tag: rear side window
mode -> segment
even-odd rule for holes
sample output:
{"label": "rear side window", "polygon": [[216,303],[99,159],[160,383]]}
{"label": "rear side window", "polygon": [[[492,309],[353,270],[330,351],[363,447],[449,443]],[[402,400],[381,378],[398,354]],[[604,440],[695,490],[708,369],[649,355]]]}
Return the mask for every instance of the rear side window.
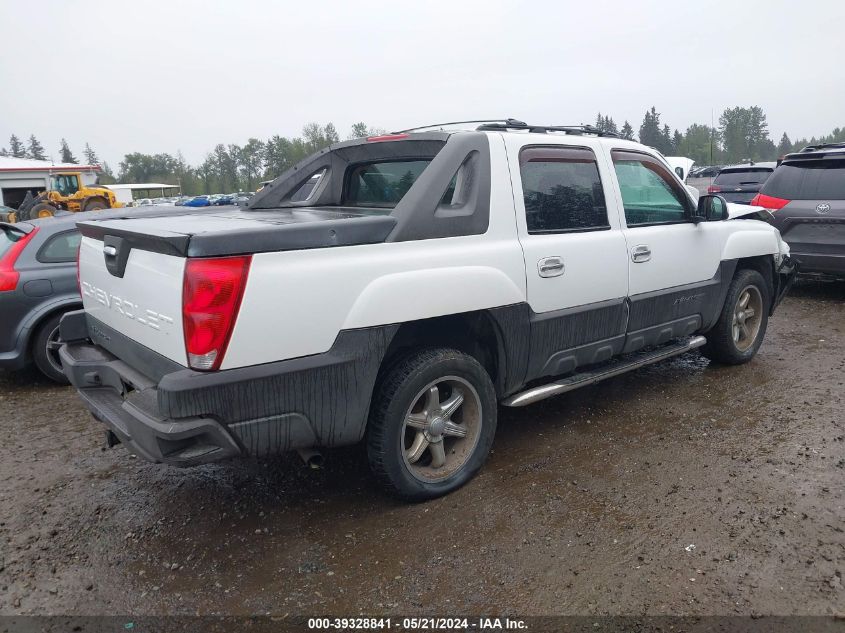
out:
{"label": "rear side window", "polygon": [[739,170],[721,171],[714,180],[714,184],[730,186],[735,186],[761,184],[767,180],[772,174],[772,170],[768,169],[758,169],[754,170]]}
{"label": "rear side window", "polygon": [[49,239],[42,247],[37,254],[37,260],[43,263],[64,263],[75,262],[77,254],[81,241],[81,235],[78,231],[74,230],[58,234]]}
{"label": "rear side window", "polygon": [[528,233],[534,234],[609,229],[605,198],[595,156],[591,150],[583,148],[549,147],[527,147],[520,154],[520,167]]}
{"label": "rear side window", "polygon": [[666,223],[677,223],[686,221],[689,199],[679,183],[661,163],[647,154],[619,150],[611,152],[623,202],[626,224],[630,226]]}
{"label": "rear side window", "polygon": [[11,247],[13,244],[26,236],[23,232],[6,227],[0,226],[0,260]]}
{"label": "rear side window", "polygon": [[404,196],[430,163],[432,159],[417,159],[413,160],[363,163],[352,167],[348,173],[344,203],[351,206],[360,206],[390,208],[394,208]]}
{"label": "rear side window", "polygon": [[790,200],[845,199],[845,160],[837,160],[823,159],[821,160],[804,160],[786,163],[777,168],[762,189],[762,193],[771,196]]}

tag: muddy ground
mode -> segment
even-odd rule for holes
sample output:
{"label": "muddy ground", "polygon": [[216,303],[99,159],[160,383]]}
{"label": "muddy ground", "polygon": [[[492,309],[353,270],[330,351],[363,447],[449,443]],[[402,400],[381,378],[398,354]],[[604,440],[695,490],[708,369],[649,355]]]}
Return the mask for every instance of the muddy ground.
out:
{"label": "muddy ground", "polygon": [[842,614],[845,610],[845,296],[844,284],[802,283],[783,304],[755,361],[743,367],[714,367],[695,353],[521,410],[502,409],[493,456],[476,480],[447,498],[416,505],[402,505],[375,489],[360,448],[330,453],[323,471],[307,471],[295,457],[262,462],[243,461],[183,470],[145,464],[120,448],[105,450],[101,426],[87,415],[71,389],[51,386],[31,371],[0,377],[0,614],[353,614],[362,613],[677,614]]}

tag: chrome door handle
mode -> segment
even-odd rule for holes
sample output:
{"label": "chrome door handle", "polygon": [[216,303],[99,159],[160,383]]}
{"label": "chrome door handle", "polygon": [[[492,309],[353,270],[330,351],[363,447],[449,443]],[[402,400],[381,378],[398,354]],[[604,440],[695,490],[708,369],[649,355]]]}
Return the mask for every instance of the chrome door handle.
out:
{"label": "chrome door handle", "polygon": [[631,258],[634,263],[641,263],[649,261],[651,258],[651,251],[648,245],[638,245],[633,248],[631,254]]}
{"label": "chrome door handle", "polygon": [[546,278],[559,276],[563,274],[565,269],[563,261],[560,256],[552,256],[550,257],[545,257],[538,261],[538,273],[540,277]]}

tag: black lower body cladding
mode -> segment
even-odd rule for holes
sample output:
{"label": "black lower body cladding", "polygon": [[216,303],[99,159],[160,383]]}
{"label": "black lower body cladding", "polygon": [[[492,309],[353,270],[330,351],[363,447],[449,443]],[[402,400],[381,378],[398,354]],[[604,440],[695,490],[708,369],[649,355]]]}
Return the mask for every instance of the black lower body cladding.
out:
{"label": "black lower body cladding", "polygon": [[[119,359],[112,351],[137,345],[80,311],[67,314],[61,325],[66,342],[60,353],[66,373],[95,417],[106,424],[116,436],[147,460],[188,466],[236,455],[263,455],[280,453],[297,448],[342,446],[358,442],[363,437],[373,387],[382,358],[398,326],[386,326],[341,332],[328,353],[244,368],[205,373],[182,368],[151,379]],[[108,343],[102,347],[84,340],[81,333],[91,330],[108,330]],[[149,368],[151,349],[134,355],[145,358]],[[163,358],[159,366],[168,367],[170,362]]]}

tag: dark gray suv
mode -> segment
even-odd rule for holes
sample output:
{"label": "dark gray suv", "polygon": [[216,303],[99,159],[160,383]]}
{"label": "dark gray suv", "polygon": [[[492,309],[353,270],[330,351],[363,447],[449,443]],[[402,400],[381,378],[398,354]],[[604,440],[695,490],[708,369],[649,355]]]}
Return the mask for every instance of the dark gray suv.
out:
{"label": "dark gray suv", "polygon": [[144,209],[120,209],[64,215],[12,224],[0,221],[0,369],[13,370],[20,369],[33,362],[44,375],[57,382],[67,383],[58,356],[58,323],[65,312],[81,308],[76,269],[76,257],[81,238],[76,226],[77,221],[126,217],[153,217],[196,213],[198,209],[158,206]]}
{"label": "dark gray suv", "polygon": [[767,180],[751,204],[764,207],[774,214],[772,222],[780,231],[784,240],[789,244],[793,258],[801,264],[801,273],[813,273],[845,278],[845,143],[810,146],[799,152],[786,155],[781,164]]}

